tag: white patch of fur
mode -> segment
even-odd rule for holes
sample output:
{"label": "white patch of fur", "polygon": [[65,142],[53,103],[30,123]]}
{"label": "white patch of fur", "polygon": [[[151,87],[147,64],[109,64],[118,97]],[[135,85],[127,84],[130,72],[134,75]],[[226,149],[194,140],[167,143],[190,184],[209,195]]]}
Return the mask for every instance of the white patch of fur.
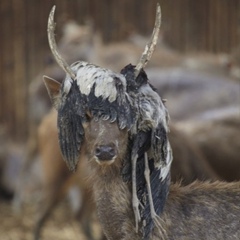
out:
{"label": "white patch of fur", "polygon": [[[113,71],[99,67],[95,65],[89,63],[83,62],[77,62],[71,65],[72,70],[76,73],[76,78],[77,84],[79,87],[79,89],[82,94],[89,95],[90,91],[95,83],[95,95],[96,97],[100,97],[100,96],[104,99],[108,99],[108,101],[112,102],[116,100],[117,98],[117,92],[115,78],[118,78],[121,82],[124,88],[124,91],[126,91],[126,81],[125,77],[121,74],[115,73]],[[72,81],[68,75],[67,76],[64,83],[64,92],[66,88],[66,93],[68,93],[70,88],[69,87],[69,82],[71,85]]]}

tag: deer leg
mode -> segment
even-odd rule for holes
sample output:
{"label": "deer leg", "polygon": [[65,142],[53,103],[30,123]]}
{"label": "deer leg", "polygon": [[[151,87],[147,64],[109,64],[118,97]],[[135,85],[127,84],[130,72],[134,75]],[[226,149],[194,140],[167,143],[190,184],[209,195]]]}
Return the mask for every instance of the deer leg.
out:
{"label": "deer leg", "polygon": [[38,240],[40,239],[41,231],[43,227],[43,226],[49,217],[59,201],[59,200],[58,196],[52,196],[52,199],[47,198],[49,199],[46,201],[48,201],[43,209],[41,209],[41,212],[39,217],[38,218],[36,225],[34,229],[34,240]]}
{"label": "deer leg", "polygon": [[66,191],[68,188],[68,181],[70,181],[70,176],[68,172],[65,176],[60,174],[55,178],[53,182],[48,182],[44,190],[44,195],[42,201],[39,205],[39,213],[34,230],[34,238],[35,240],[39,240],[41,236],[41,232],[44,225],[49,218],[59,202],[62,201],[63,197],[66,195]]}

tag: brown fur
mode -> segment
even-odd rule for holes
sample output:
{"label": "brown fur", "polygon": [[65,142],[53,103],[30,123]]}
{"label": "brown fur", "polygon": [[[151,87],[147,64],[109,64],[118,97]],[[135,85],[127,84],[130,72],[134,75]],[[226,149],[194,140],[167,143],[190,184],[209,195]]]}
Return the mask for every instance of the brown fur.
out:
{"label": "brown fur", "polygon": [[239,192],[240,182],[228,184],[223,182],[207,183],[194,182],[193,184],[185,187],[181,187],[178,185],[172,185],[167,203],[165,207],[165,211],[163,218],[165,224],[164,228],[168,231],[169,239],[212,239],[239,239],[240,234],[239,227],[239,216],[240,212],[239,203],[240,196]]}
{"label": "brown fur", "polygon": [[[239,189],[240,183],[227,184],[222,182],[210,183],[202,183],[196,182],[183,188],[178,185],[172,185],[169,195],[163,214],[160,217],[160,228],[155,227],[150,238],[151,240],[168,239],[219,239],[239,239],[240,235],[239,223],[240,211],[239,203],[240,197]],[[94,159],[94,147],[92,138],[96,141],[100,141],[107,137],[109,141],[113,140],[107,136],[98,134],[103,124],[104,123],[94,122],[94,131],[92,131],[91,121],[85,130],[86,140],[83,147],[90,161],[90,173],[93,177],[91,181],[93,185],[94,195],[97,206],[98,215],[104,231],[109,240],[118,239],[130,240],[141,239],[141,233],[134,233],[134,219],[131,204],[131,185],[123,181],[119,167],[122,163],[125,154],[119,154],[112,165],[107,166],[103,163],[99,165]],[[125,143],[128,139],[124,139],[123,146],[118,146],[125,148]],[[117,128],[113,122],[111,129]]]}

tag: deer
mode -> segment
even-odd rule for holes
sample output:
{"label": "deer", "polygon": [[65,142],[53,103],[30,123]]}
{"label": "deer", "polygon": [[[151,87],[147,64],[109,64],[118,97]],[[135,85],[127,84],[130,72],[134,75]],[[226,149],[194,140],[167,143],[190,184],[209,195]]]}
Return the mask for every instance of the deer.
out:
{"label": "deer", "polygon": [[126,240],[149,239],[240,239],[239,223],[240,211],[239,203],[240,197],[239,188],[240,182],[229,183],[221,182],[196,182],[184,187],[179,184],[170,184],[170,170],[173,157],[171,147],[168,139],[169,125],[169,115],[163,101],[149,81],[144,69],[154,51],[161,21],[160,7],[158,4],[155,24],[152,36],[136,66],[130,64],[123,68],[119,74],[108,69],[102,68],[93,64],[81,61],[68,65],[58,52],[54,36],[54,19],[55,5],[51,10],[48,23],[48,37],[51,50],[57,62],[66,73],[66,77],[62,84],[44,75],[44,82],[52,102],[58,113],[57,121],[59,143],[62,155],[70,171],[76,171],[81,154],[85,155],[88,160],[89,174],[89,183],[92,187],[98,215],[104,233],[108,239],[122,239]]}
{"label": "deer", "polygon": [[[39,180],[42,187],[43,200],[41,202],[41,211],[38,212],[34,230],[34,235],[35,239],[39,239],[45,223],[49,218],[57,205],[68,193],[72,186],[77,186],[82,195],[80,212],[74,212],[87,238],[93,239],[91,231],[92,213],[95,207],[91,200],[90,190],[86,188],[87,184],[81,184],[85,181],[85,177],[73,177],[64,163],[57,142],[57,128],[56,124],[57,115],[51,108],[45,87],[39,80],[41,73],[32,81],[29,89],[30,97],[30,111],[29,111],[31,122],[27,159],[23,168],[22,178],[26,176],[26,172],[30,172],[32,167],[33,161],[39,161],[44,178]],[[169,137],[175,158],[172,164],[171,171],[171,182],[181,181],[182,184],[187,185],[197,179],[202,180],[217,180],[219,178],[203,157],[199,150],[181,131],[177,130],[172,123]],[[62,39],[60,39],[60,44],[58,48],[61,53],[68,62],[75,61],[80,58],[86,60],[90,59],[90,55],[88,56],[86,49],[91,48],[92,37],[96,43],[97,37],[91,36],[91,30],[87,27],[78,26],[73,21],[65,25]],[[110,67],[114,70],[130,59],[137,59],[137,57],[131,57],[137,55],[131,52],[130,58],[126,58],[126,53],[131,48],[135,52],[138,50],[124,44],[114,44],[103,47],[102,43],[94,44],[94,48],[98,53],[98,58],[92,58],[103,66],[109,65],[108,57],[112,60]],[[64,80],[64,72],[55,64],[49,59],[50,66],[44,69],[44,73],[51,76],[60,83]],[[26,200],[27,197],[23,195],[23,188],[26,189],[26,179],[18,188],[14,203],[20,207],[21,201]],[[112,67],[116,64],[116,60],[112,62],[113,56],[120,56],[112,53],[121,53],[121,58],[118,58],[118,66]],[[84,163],[78,169],[78,176],[82,176],[80,171],[84,172]],[[162,50],[160,55],[164,55],[165,64],[167,55]],[[185,143],[184,147],[180,147],[184,138]],[[104,53],[108,53],[108,55],[104,57]],[[80,160],[81,163],[85,160]]]}
{"label": "deer", "polygon": [[[56,206],[67,194],[70,188],[74,186],[77,186],[81,195],[81,207],[75,214],[87,239],[94,239],[91,228],[95,211],[95,205],[93,201],[93,194],[87,183],[88,184],[86,170],[87,172],[86,159],[83,157],[79,162],[81,163],[75,174],[71,174],[68,170],[63,160],[58,143],[57,114],[56,110],[52,109],[42,120],[38,128],[38,138],[40,159],[43,175],[43,201],[41,201],[41,211],[39,211],[34,230],[34,236],[36,240],[40,238],[42,228]],[[194,145],[190,139],[173,125],[171,125],[171,131],[169,134],[169,138],[174,156],[176,156],[172,164],[171,171],[171,182],[177,182],[181,181],[181,185],[188,185],[197,179],[202,181],[207,180],[212,181],[220,179],[220,178],[210,166],[202,154],[198,147]],[[184,146],[181,145],[182,141],[186,142]]]}

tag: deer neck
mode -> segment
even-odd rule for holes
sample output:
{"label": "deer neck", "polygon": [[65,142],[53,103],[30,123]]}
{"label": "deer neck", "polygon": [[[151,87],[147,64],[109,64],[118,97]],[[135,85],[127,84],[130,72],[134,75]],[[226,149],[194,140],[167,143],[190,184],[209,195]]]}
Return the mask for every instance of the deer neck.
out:
{"label": "deer neck", "polygon": [[101,223],[103,231],[109,240],[115,240],[119,239],[130,240],[141,239],[141,237],[136,234],[134,230],[135,226],[134,218],[131,201],[132,201],[131,184],[130,182],[124,182],[121,175],[120,168],[110,168],[106,170],[99,168],[97,170],[95,175],[94,173],[93,188],[94,196],[97,208],[98,217]]}

